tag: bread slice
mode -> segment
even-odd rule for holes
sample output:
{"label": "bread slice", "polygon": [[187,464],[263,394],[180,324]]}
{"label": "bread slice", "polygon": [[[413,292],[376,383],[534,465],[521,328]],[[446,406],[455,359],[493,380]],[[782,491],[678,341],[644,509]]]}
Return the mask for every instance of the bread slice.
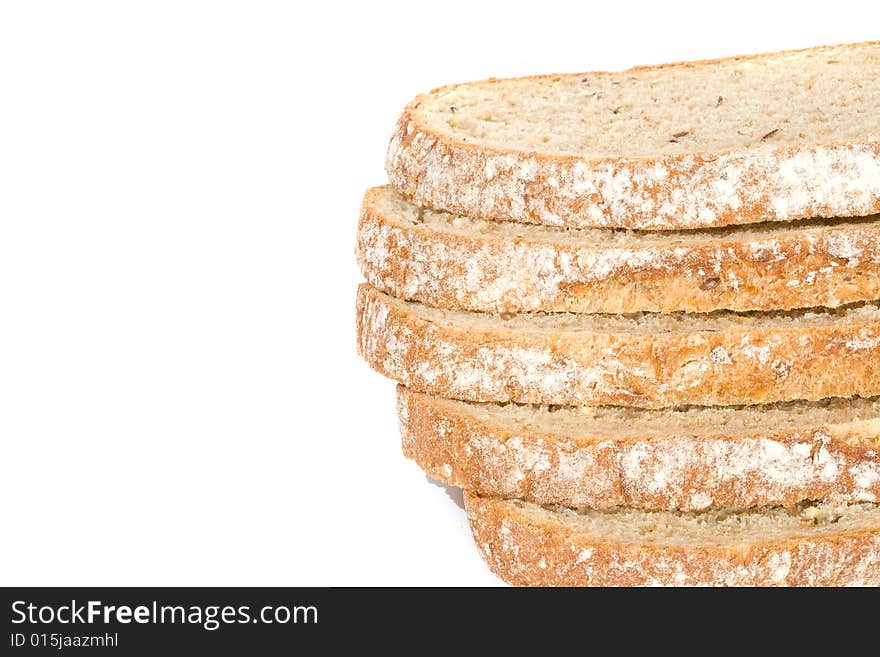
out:
{"label": "bread slice", "polygon": [[465,493],[465,503],[474,538],[491,570],[510,584],[532,586],[645,586],[649,585],[756,586],[880,586],[880,507],[875,504],[838,505],[806,503],[793,508],[767,507],[742,511],[718,510],[696,513],[618,509],[612,511],[578,510],[556,507],[548,508],[521,501],[478,497]]}
{"label": "bread slice", "polygon": [[558,407],[464,402],[425,395],[398,386],[398,412],[404,454],[434,478],[483,496],[517,498],[537,503],[602,509],[617,506],[665,510],[699,511],[708,508],[746,508],[768,505],[790,506],[806,499],[824,499],[842,503],[880,500],[880,398],[783,403],[753,407],[692,407],[651,411],[614,407]]}
{"label": "bread slice", "polygon": [[655,408],[685,404],[712,405],[756,404],[797,399],[880,395],[880,303],[869,303],[840,309],[741,314],[721,312],[703,315],[619,315],[525,314],[500,316],[464,311],[443,310],[398,300],[364,284],[359,288],[357,302],[358,350],[375,370],[415,390],[455,399],[559,405],[614,405]]}
{"label": "bread slice", "polygon": [[622,227],[644,229],[681,229],[816,217],[863,216],[880,212],[880,41],[760,55],[636,68],[621,72],[598,72],[483,81],[441,87],[410,102],[400,118],[387,152],[386,167],[392,185],[417,204],[471,216],[571,227]]}
{"label": "bread slice", "polygon": [[749,228],[716,229],[684,233],[615,231],[607,229],[567,229],[478,220],[416,208],[387,186],[368,190],[361,209],[357,255],[366,280],[393,296],[441,307],[493,312],[547,311],[612,313],[735,310],[771,310],[840,305],[880,298],[880,216],[842,221],[806,221],[795,224],[763,224]]}

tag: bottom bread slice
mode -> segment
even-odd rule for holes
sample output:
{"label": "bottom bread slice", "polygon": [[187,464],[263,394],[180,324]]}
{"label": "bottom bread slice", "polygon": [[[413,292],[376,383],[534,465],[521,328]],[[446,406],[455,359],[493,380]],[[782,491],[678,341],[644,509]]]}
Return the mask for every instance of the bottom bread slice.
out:
{"label": "bottom bread slice", "polygon": [[792,402],[750,407],[696,407],[647,411],[617,407],[553,407],[513,404],[473,403],[435,397],[398,387],[398,410],[403,452],[431,476],[483,496],[522,499],[542,504],[600,508],[620,506],[666,510],[699,510],[707,508],[745,508],[770,505],[790,506],[806,499],[826,499],[841,503],[880,501],[880,399],[835,399],[818,402]]}
{"label": "bottom bread slice", "polygon": [[465,503],[474,539],[491,570],[509,584],[529,586],[880,586],[880,506],[870,503],[846,505],[804,503],[793,507],[767,507],[741,511],[717,510],[695,513],[638,510],[626,508],[604,511],[541,506],[522,501],[478,497],[465,492]]}

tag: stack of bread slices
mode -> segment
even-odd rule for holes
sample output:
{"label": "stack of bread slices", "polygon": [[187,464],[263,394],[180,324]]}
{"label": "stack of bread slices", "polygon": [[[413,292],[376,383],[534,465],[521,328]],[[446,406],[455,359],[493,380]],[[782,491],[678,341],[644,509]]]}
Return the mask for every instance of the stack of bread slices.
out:
{"label": "stack of bread slices", "polygon": [[391,184],[365,193],[356,250],[366,281],[357,294],[359,352],[375,370],[398,382],[398,405],[404,452],[434,478],[461,488],[476,543],[494,573],[516,585],[880,585],[880,216],[880,47],[879,42],[599,73],[492,80],[443,87],[418,97],[403,110],[385,162]]}

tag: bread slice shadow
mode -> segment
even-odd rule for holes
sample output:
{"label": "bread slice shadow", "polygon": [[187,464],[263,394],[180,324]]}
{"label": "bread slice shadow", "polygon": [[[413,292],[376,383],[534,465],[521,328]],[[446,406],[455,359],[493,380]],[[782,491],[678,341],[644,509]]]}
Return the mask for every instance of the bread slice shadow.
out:
{"label": "bread slice shadow", "polygon": [[443,489],[446,494],[460,509],[464,510],[464,506],[463,493],[461,489],[447,484],[438,480],[434,479],[427,475],[425,475],[426,480],[431,484]]}

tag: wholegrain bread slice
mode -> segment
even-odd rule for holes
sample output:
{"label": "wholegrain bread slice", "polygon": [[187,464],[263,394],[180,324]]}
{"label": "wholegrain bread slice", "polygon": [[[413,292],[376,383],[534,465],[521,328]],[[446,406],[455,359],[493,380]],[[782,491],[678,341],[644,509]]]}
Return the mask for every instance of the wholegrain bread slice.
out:
{"label": "wholegrain bread slice", "polygon": [[597,229],[569,229],[477,220],[418,208],[387,186],[370,189],[365,195],[360,217],[357,254],[363,274],[370,283],[393,296],[437,307],[506,313],[528,311],[612,313],[734,310],[739,311],[788,309],[818,306],[832,307],[880,298],[880,217],[832,221],[808,221],[674,233]]}
{"label": "wholegrain bread slice", "polygon": [[708,508],[746,508],[769,505],[791,506],[805,499],[827,499],[841,504],[880,500],[880,398],[792,402],[750,407],[692,407],[651,411],[616,407],[558,407],[464,402],[425,395],[398,386],[398,413],[404,454],[415,461],[431,477],[483,496],[521,499],[537,503],[601,509],[618,506],[663,510],[699,511]]}
{"label": "wholegrain bread slice", "polygon": [[506,316],[439,309],[395,299],[363,283],[357,297],[358,350],[375,370],[417,391],[455,399],[557,405],[614,405],[655,408],[685,404],[710,405],[743,405],[802,399],[880,395],[880,303],[868,303],[841,309],[760,313],[589,315],[528,313]]}
{"label": "wholegrain bread slice", "polygon": [[482,81],[441,87],[412,101],[403,112],[389,146],[385,165],[392,185],[417,204],[479,218],[493,218],[560,226],[677,229],[818,217],[863,216],[880,212],[880,41],[769,54],[636,68],[621,72],[597,72]]}
{"label": "wholegrain bread slice", "polygon": [[804,503],[793,508],[767,507],[740,511],[726,510],[686,513],[621,508],[610,511],[541,506],[521,501],[478,497],[465,493],[465,503],[475,541],[492,572],[513,585],[534,586],[880,586],[880,506],[869,503],[846,505]]}

